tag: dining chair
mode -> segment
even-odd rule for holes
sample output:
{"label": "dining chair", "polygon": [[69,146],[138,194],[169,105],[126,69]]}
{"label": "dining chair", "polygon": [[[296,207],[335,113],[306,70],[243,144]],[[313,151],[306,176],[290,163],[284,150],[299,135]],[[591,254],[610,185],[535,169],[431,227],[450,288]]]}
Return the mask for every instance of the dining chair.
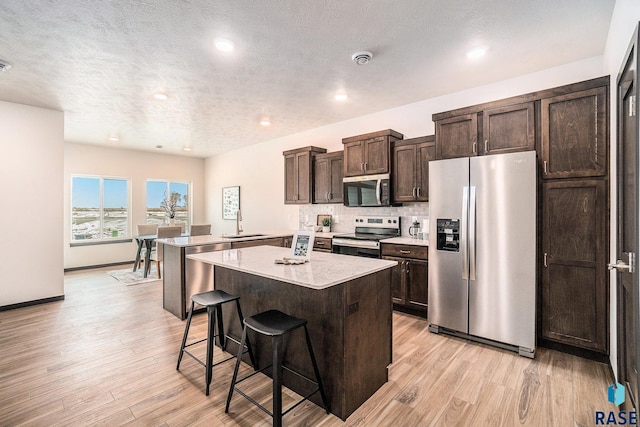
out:
{"label": "dining chair", "polygon": [[211,234],[211,224],[199,224],[197,225],[191,225],[190,230],[190,236],[209,235]]}
{"label": "dining chair", "polygon": [[[180,237],[182,233],[180,226],[159,226],[157,232],[157,239],[167,238]],[[156,249],[155,253],[151,252],[151,260],[156,261],[158,275],[158,279],[162,279],[161,272],[161,263],[163,260],[163,246],[160,242],[156,242]]]}
{"label": "dining chair", "polygon": [[186,222],[180,222],[176,221],[173,225],[174,226],[179,226],[181,229],[181,233],[185,233],[186,231]]}
{"label": "dining chair", "polygon": [[[157,234],[158,224],[137,224],[137,233],[139,236],[144,235],[153,235]],[[145,258],[146,253],[146,249],[147,248],[143,247],[141,253],[139,264],[142,264]],[[155,243],[152,249],[152,253],[155,249]],[[137,267],[140,268],[140,265]]]}

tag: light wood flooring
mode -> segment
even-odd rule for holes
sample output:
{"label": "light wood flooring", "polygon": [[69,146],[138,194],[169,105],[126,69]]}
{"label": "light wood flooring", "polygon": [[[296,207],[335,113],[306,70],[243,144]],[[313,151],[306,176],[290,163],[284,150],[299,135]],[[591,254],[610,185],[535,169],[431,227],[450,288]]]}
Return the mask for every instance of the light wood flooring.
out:
{"label": "light wood flooring", "polygon": [[[234,396],[229,415],[223,410],[234,363],[228,362],[215,368],[211,396],[204,396],[204,369],[186,356],[179,372],[174,367],[185,323],[162,309],[161,281],[125,287],[100,269],[65,274],[65,301],[0,312],[0,426],[86,426],[90,425],[179,426],[252,426],[270,425],[270,418],[239,395]],[[393,363],[389,369],[389,381],[344,422],[307,402],[284,417],[284,424],[290,426],[593,426],[595,410],[607,411],[616,409],[607,401],[606,390],[611,381],[606,365],[542,348],[538,349],[535,360],[519,357],[514,353],[448,336],[428,333],[426,320],[394,312]],[[259,375],[243,388],[263,402],[270,402],[270,378]],[[195,317],[192,328],[194,338],[206,336],[206,316]],[[284,407],[298,396],[286,390]]]}

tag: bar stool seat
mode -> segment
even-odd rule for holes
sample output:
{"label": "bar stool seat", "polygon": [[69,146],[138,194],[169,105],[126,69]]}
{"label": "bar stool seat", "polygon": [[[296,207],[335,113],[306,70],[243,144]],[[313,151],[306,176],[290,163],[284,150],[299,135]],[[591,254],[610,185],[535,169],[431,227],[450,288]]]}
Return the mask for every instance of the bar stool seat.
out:
{"label": "bar stool seat", "polygon": [[[242,326],[244,320],[241,309],[238,296],[232,295],[220,290],[215,290],[191,295],[191,305],[188,316],[181,346],[178,358],[176,369],[179,370],[182,358],[185,353],[195,360],[198,363],[205,367],[205,393],[208,397],[212,375],[213,367],[237,357],[241,358],[242,354],[249,352],[251,363],[255,368],[255,360],[249,342],[241,345],[239,341],[224,333],[221,305],[226,303],[235,302],[238,316]],[[187,344],[188,335],[195,306],[196,303],[207,308],[208,324],[207,337],[203,339]],[[213,364],[213,358],[214,342],[216,337],[218,337],[220,345],[223,351],[226,350],[227,340],[233,341],[240,345],[237,356],[234,354],[225,359]],[[188,348],[206,341],[206,354],[205,361],[202,361],[188,350]],[[216,320],[217,318],[218,334],[215,333]]]}
{"label": "bar stool seat", "polygon": [[[240,363],[240,357],[237,358],[224,413],[228,413],[233,392],[236,391],[273,418],[273,425],[277,427],[282,426],[282,417],[319,391],[327,414],[329,413],[329,406],[318,369],[307,327],[307,320],[291,316],[277,310],[270,310],[245,318],[240,348],[249,343],[246,330],[250,329],[258,333],[272,338],[272,345],[273,359],[272,364],[250,374],[244,378],[237,380]],[[283,336],[301,327],[304,328],[307,347],[315,375],[315,381],[283,365],[282,360],[283,351],[282,344]],[[261,372],[273,366],[273,411],[268,410],[252,398],[236,387],[236,385]],[[313,384],[315,388],[303,398],[283,412],[282,407],[282,373],[284,369]]]}

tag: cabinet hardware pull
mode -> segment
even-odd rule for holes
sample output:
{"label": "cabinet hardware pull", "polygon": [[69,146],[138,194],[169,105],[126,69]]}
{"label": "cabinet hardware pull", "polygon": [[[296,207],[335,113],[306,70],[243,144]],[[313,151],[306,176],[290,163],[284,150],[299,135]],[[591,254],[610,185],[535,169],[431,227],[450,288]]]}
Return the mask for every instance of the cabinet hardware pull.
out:
{"label": "cabinet hardware pull", "polygon": [[544,267],[548,267],[547,258],[547,253],[544,253]]}
{"label": "cabinet hardware pull", "polygon": [[364,171],[364,163],[361,163],[361,170]]}
{"label": "cabinet hardware pull", "polygon": [[410,262],[407,259],[406,264],[406,272],[408,275],[410,270],[409,269]]}
{"label": "cabinet hardware pull", "polygon": [[317,246],[322,246],[326,243],[324,242],[319,241],[315,242]]}
{"label": "cabinet hardware pull", "polygon": [[413,187],[412,192],[412,197],[415,198],[416,198],[416,187]]}
{"label": "cabinet hardware pull", "polygon": [[367,162],[365,162],[364,165],[364,170],[366,173],[367,169]]}
{"label": "cabinet hardware pull", "polygon": [[417,187],[417,198],[420,198],[421,196],[421,188],[419,187]]}
{"label": "cabinet hardware pull", "polygon": [[477,143],[475,142],[473,142],[472,147],[472,153],[475,153],[473,154],[477,153]]}
{"label": "cabinet hardware pull", "polygon": [[544,174],[547,175],[548,173],[547,161],[545,161],[547,160],[543,161],[544,170]]}
{"label": "cabinet hardware pull", "polygon": [[409,254],[412,252],[409,250],[400,250],[400,253],[405,254]]}
{"label": "cabinet hardware pull", "polygon": [[488,151],[488,139],[485,139],[484,143],[484,147],[485,155]]}

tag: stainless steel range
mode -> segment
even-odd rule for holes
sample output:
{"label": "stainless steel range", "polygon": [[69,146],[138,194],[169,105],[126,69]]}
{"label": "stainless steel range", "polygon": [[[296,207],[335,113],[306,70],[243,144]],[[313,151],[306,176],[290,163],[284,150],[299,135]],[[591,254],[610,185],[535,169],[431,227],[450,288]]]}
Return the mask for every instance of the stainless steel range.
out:
{"label": "stainless steel range", "polygon": [[392,237],[396,237],[400,235],[400,217],[394,216],[356,216],[354,220],[355,229],[355,233],[334,236],[332,240],[332,252],[334,253],[367,257],[376,258],[381,258],[380,240]]}

